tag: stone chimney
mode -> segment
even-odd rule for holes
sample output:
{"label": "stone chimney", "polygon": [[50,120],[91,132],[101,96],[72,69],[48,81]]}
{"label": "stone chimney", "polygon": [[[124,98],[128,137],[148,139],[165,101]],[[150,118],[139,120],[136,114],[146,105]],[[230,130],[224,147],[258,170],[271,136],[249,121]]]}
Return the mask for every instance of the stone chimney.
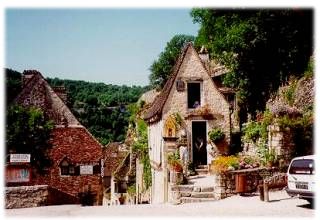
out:
{"label": "stone chimney", "polygon": [[209,68],[209,60],[210,62],[209,58],[209,54],[207,50],[204,46],[202,46],[199,52],[199,56],[201,60],[207,69]]}
{"label": "stone chimney", "polygon": [[54,91],[66,105],[67,101],[67,92],[65,87],[63,86],[54,86],[56,87],[52,87],[52,88]]}
{"label": "stone chimney", "polygon": [[35,70],[24,70],[22,76],[22,87],[26,87],[25,86],[29,81],[32,78],[36,75],[40,74],[41,76],[41,73],[39,71]]}

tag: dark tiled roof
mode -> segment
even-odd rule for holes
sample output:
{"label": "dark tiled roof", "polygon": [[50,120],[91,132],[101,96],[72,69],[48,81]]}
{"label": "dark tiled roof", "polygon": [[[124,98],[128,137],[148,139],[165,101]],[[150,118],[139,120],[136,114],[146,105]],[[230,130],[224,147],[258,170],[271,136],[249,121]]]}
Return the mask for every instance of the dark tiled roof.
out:
{"label": "dark tiled roof", "polygon": [[24,78],[24,86],[22,90],[19,95],[15,98],[14,103],[27,107],[32,106],[39,108],[47,115],[49,119],[53,120],[56,126],[57,125],[80,126],[82,126],[75,117],[70,110],[61,99],[54,91],[47,82],[44,78],[41,73],[35,70],[26,70],[23,72]]}
{"label": "dark tiled roof", "polygon": [[227,87],[219,87],[219,91],[222,93],[226,94],[227,93],[234,93],[237,91],[235,89]]}
{"label": "dark tiled roof", "polygon": [[116,171],[117,169],[121,164],[121,163],[125,158],[128,153],[127,151],[121,151],[120,148],[122,144],[119,142],[111,142],[113,143],[109,143],[106,147],[103,148],[103,156],[105,160],[104,165],[105,169],[104,170],[104,175],[107,176],[111,176],[112,172]]}
{"label": "dark tiled roof", "polygon": [[120,166],[118,166],[114,173],[115,178],[119,180],[120,180],[126,177],[128,174],[130,170],[130,153],[128,152],[124,159],[121,162]]}
{"label": "dark tiled roof", "polygon": [[149,120],[154,117],[158,117],[161,115],[163,107],[170,93],[172,87],[175,81],[175,79],[182,63],[187,51],[189,47],[193,47],[191,43],[187,43],[185,47],[183,49],[172,70],[172,72],[169,78],[163,88],[161,92],[155,99],[152,104],[150,108],[145,111],[143,117],[145,120]]}

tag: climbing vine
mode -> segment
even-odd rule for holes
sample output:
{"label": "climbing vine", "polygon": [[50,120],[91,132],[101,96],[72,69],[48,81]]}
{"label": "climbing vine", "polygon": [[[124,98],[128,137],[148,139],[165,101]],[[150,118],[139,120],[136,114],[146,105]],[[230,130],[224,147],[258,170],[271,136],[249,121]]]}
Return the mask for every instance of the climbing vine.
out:
{"label": "climbing vine", "polygon": [[132,113],[132,120],[135,115],[135,119],[132,122],[135,128],[135,140],[132,146],[132,150],[138,157],[143,166],[143,177],[145,189],[146,190],[151,186],[152,182],[152,178],[150,161],[148,149],[148,142],[147,125],[145,121],[140,118],[135,114],[141,110],[138,105],[131,108],[135,110]]}

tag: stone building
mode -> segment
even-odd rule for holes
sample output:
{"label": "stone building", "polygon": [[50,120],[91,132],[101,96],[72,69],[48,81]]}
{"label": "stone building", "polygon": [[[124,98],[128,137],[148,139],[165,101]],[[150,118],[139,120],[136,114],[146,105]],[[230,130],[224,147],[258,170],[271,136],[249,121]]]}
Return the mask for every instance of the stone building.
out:
{"label": "stone building", "polygon": [[70,202],[69,199],[63,199],[72,196],[74,200],[79,202],[79,194],[89,189],[95,194],[95,204],[101,203],[102,196],[101,191],[102,184],[100,163],[102,158],[102,146],[90,133],[75,117],[65,103],[66,99],[65,89],[58,87],[58,93],[49,85],[40,72],[33,70],[28,70],[23,72],[23,88],[21,92],[16,98],[14,103],[27,107],[33,106],[41,109],[48,118],[53,121],[55,125],[52,131],[50,141],[52,148],[50,149],[49,156],[53,163],[45,175],[33,173],[30,178],[25,182],[12,182],[6,179],[6,186],[19,185],[47,185],[67,196],[60,198],[61,204]]}
{"label": "stone building", "polygon": [[103,205],[112,205],[119,204],[118,198],[121,193],[126,193],[127,185],[127,181],[119,178],[120,175],[114,175],[119,173],[120,169],[126,162],[130,156],[127,147],[124,143],[116,142],[111,142],[103,148],[104,172],[103,182],[104,200]]}
{"label": "stone building", "polygon": [[[148,139],[149,153],[152,170],[152,178],[151,203],[162,203],[168,201],[168,183],[169,179],[167,161],[167,153],[176,151],[182,146],[186,147],[188,156],[187,160],[196,165],[209,165],[216,155],[228,154],[231,136],[232,126],[230,101],[227,100],[225,95],[221,92],[211,76],[209,61],[209,56],[203,52],[198,54],[190,42],[183,49],[174,67],[170,76],[161,92],[155,99],[149,108],[144,112],[143,117],[148,124]],[[208,132],[214,128],[222,130],[225,136],[223,143],[218,146],[209,141]]]}

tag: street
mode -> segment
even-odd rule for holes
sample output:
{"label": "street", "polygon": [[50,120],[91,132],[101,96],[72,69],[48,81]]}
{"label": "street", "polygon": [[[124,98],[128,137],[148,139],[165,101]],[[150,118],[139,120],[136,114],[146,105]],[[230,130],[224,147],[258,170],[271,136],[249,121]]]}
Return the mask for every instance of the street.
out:
{"label": "street", "polygon": [[242,196],[236,195],[219,201],[200,203],[192,203],[179,205],[165,204],[149,205],[151,204],[139,205],[105,206],[99,206],[83,207],[79,205],[72,205],[50,206],[33,208],[13,209],[9,209],[5,210],[6,216],[13,217],[30,217],[43,216],[52,217],[75,216],[79,217],[104,216],[120,216],[131,217],[150,216],[154,217],[161,216],[184,216],[188,217],[193,216],[209,216],[213,217],[217,216],[244,217],[252,216],[273,217],[315,217],[315,208],[310,205],[307,201],[289,197],[285,191],[278,191],[274,192],[270,192],[270,203],[260,201],[258,194],[246,196]]}

